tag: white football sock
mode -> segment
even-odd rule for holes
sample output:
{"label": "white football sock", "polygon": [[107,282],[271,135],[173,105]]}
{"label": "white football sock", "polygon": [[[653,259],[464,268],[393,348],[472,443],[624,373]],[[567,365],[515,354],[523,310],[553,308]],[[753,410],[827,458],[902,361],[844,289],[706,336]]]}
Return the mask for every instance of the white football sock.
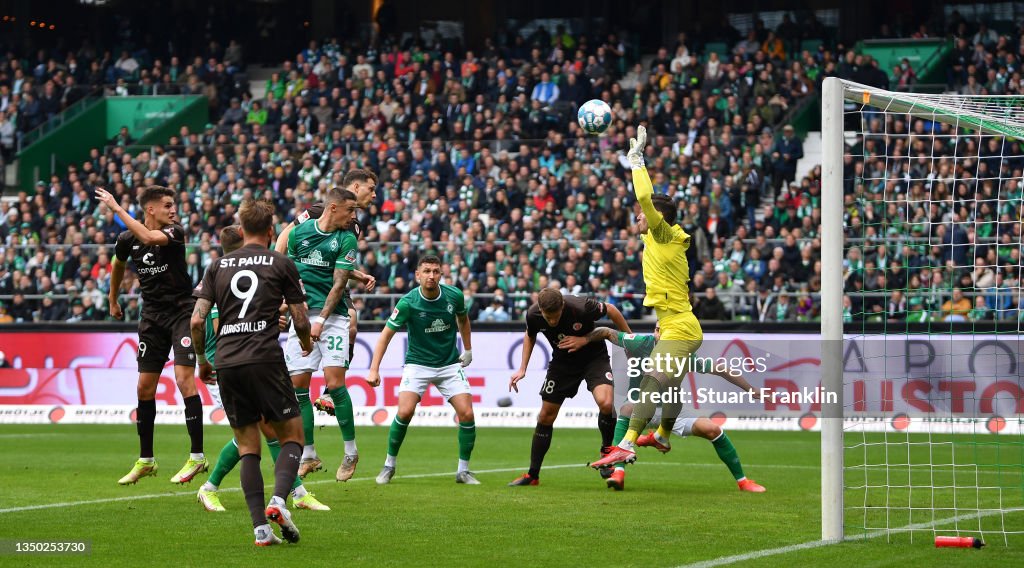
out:
{"label": "white football sock", "polygon": [[469,471],[469,460],[467,460],[459,459],[458,464],[458,470],[456,471],[460,472]]}
{"label": "white football sock", "polygon": [[390,455],[386,455],[385,467],[390,467],[392,468],[396,467],[397,458],[398,457]]}
{"label": "white football sock", "polygon": [[344,443],[345,451],[345,455],[357,455],[358,452],[355,440],[345,440]]}
{"label": "white football sock", "polygon": [[301,459],[305,460],[308,459],[313,459],[317,458],[317,454],[314,445],[305,445],[303,449],[303,453]]}

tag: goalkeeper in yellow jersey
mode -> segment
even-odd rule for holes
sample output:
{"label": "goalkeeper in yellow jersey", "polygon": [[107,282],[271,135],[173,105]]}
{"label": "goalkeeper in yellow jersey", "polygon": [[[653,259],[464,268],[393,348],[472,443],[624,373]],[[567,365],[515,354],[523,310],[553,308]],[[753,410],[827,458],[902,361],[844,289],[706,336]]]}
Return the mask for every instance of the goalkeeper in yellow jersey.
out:
{"label": "goalkeeper in yellow jersey", "polygon": [[672,199],[666,195],[653,193],[653,187],[644,164],[643,153],[646,142],[645,126],[638,126],[636,138],[631,139],[627,158],[631,165],[634,190],[642,211],[637,220],[644,245],[642,265],[646,290],[644,305],[655,309],[662,336],[651,354],[651,365],[643,370],[644,374],[630,420],[629,428],[619,445],[591,466],[597,468],[620,463],[632,463],[637,459],[634,450],[641,433],[653,417],[660,402],[663,410],[660,424],[652,439],[662,447],[668,448],[670,435],[683,407],[680,387],[693,355],[703,342],[703,332],[689,302],[689,269],[686,254],[692,239],[676,222],[678,209]]}

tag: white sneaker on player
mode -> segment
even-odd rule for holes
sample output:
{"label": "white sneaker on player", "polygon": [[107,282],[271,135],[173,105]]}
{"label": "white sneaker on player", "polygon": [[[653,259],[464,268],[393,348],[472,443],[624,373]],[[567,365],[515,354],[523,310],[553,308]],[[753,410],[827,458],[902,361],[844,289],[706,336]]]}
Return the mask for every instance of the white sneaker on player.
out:
{"label": "white sneaker on player", "polygon": [[300,538],[299,532],[292,520],[292,516],[285,506],[283,500],[280,500],[275,503],[276,497],[271,499],[271,504],[266,508],[265,512],[267,519],[281,526],[282,535],[284,539],[291,543],[297,543]]}
{"label": "white sneaker on player", "polygon": [[481,485],[480,481],[476,479],[473,473],[469,471],[461,471],[456,474],[456,481],[458,484]]}
{"label": "white sneaker on player", "polygon": [[389,484],[391,480],[394,476],[396,471],[395,467],[384,466],[381,471],[376,478],[376,483],[380,485]]}
{"label": "white sneaker on player", "polygon": [[255,541],[255,546],[270,546],[284,543],[280,538],[275,535],[269,524],[266,524],[254,529]]}

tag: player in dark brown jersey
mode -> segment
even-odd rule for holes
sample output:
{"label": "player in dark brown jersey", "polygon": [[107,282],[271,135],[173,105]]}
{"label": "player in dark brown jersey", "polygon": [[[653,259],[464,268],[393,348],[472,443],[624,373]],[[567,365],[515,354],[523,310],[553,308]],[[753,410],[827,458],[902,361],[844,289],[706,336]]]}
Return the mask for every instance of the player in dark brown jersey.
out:
{"label": "player in dark brown jersey", "polygon": [[590,343],[580,349],[570,352],[562,343],[563,338],[571,336],[584,337],[594,329],[597,320],[607,317],[622,331],[629,333],[630,329],[622,314],[613,306],[595,299],[566,295],[553,288],[546,288],[538,293],[538,302],[528,308],[526,319],[527,328],[523,342],[521,367],[511,378],[508,390],[518,392],[517,383],[524,378],[538,333],[543,333],[552,349],[552,356],[540,394],[542,404],[533,438],[530,467],[527,473],[510,483],[511,486],[538,485],[542,462],[550,446],[554,422],[564,399],[575,397],[581,383],[585,381],[599,408],[598,426],[602,439],[602,452],[606,452],[611,446],[616,420],[614,408],[614,390],[609,355],[604,344]]}
{"label": "player in dark brown jersey", "polygon": [[178,223],[173,189],[150,185],[139,192],[138,202],[145,215],[144,223],[134,219],[108,191],[96,189],[96,197],[117,215],[128,228],[117,237],[108,302],[111,316],[118,320],[123,317],[118,299],[127,261],[132,260],[140,282],[143,304],[139,326],[138,363],[139,377],[136,421],[140,444],[140,456],[130,472],[118,481],[121,485],[133,484],[143,477],[156,475],[158,467],[154,457],[153,444],[156,409],[155,395],[161,373],[173,348],[175,379],[184,403],[186,425],[191,441],[190,455],[184,466],[170,480],[175,483],[186,483],[209,467],[203,452],[202,404],[195,381],[195,359],[189,329],[189,316],[194,304],[191,293],[192,284],[186,268],[184,228]]}
{"label": "player in dark brown jersey", "polygon": [[[284,502],[296,478],[304,440],[300,413],[278,338],[278,311],[282,300],[288,305],[301,348],[306,355],[312,350],[311,328],[305,303],[305,293],[295,264],[288,257],[267,248],[273,239],[273,205],[265,201],[245,201],[239,212],[244,242],[243,247],[211,264],[195,294],[197,299],[191,320],[191,335],[196,348],[201,377],[205,382],[218,382],[226,414],[233,429],[241,459],[241,482],[252,519],[257,546],[281,543],[268,525],[268,519],[280,525],[284,539],[297,543],[299,535]],[[275,463],[274,495],[264,509],[263,477],[260,468],[260,420],[267,420],[280,442],[281,451]],[[217,375],[213,378],[213,368],[205,354],[206,319],[214,303],[219,309],[219,328],[217,338]]]}

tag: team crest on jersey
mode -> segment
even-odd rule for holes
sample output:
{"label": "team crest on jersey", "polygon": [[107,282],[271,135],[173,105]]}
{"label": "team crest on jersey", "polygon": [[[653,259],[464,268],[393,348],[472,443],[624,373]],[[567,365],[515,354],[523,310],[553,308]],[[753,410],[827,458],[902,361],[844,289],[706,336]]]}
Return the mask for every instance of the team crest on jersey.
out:
{"label": "team crest on jersey", "polygon": [[577,322],[573,324],[573,330],[576,331],[580,331],[582,328],[582,324],[578,322]]}
{"label": "team crest on jersey", "polygon": [[453,313],[454,309],[454,306],[450,303],[448,303],[446,307],[449,314]]}
{"label": "team crest on jersey", "polygon": [[610,372],[606,372],[606,378],[610,381],[612,381],[613,380],[612,373]]}
{"label": "team crest on jersey", "polygon": [[330,244],[330,248],[332,251],[336,251],[339,245],[338,246],[338,242],[335,238],[334,240],[332,240]]}
{"label": "team crest on jersey", "polygon": [[180,343],[182,347],[187,348],[191,347],[192,343],[190,337],[186,336],[181,338]]}

